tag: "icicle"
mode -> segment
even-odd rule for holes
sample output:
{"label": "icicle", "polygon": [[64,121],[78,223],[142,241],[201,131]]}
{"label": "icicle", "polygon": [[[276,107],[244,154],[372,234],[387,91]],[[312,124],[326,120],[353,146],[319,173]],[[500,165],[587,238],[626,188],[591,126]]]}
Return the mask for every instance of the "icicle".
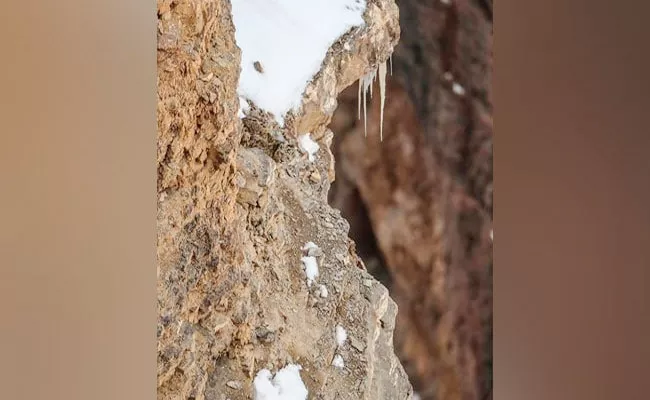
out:
{"label": "icicle", "polygon": [[392,77],[393,73],[392,56],[392,52],[389,56],[390,70],[390,74]]}
{"label": "icicle", "polygon": [[364,119],[364,136],[368,137],[367,136],[367,94],[372,81],[372,72],[362,77],[360,81],[363,87],[361,89],[363,93],[363,97],[362,101],[363,103]]}
{"label": "icicle", "polygon": [[361,117],[361,93],[363,82],[363,77],[361,77],[358,82],[358,118],[360,121]]}
{"label": "icicle", "polygon": [[383,119],[384,109],[386,90],[386,62],[384,62],[379,65],[379,75],[380,97],[380,141],[383,141]]}
{"label": "icicle", "polygon": [[[360,117],[360,105],[363,101],[364,128],[364,136],[368,137],[367,136],[367,108],[368,92],[370,93],[370,97],[372,97],[373,85],[374,82],[377,78],[377,74],[378,70],[376,69],[363,76],[359,81],[358,96],[358,107],[359,119]],[[385,64],[384,66],[384,75],[385,73]]]}
{"label": "icicle", "polygon": [[367,88],[365,82],[365,76],[364,79],[363,98],[364,123],[364,136],[367,137],[367,123],[366,104],[366,98]]}
{"label": "icicle", "polygon": [[370,97],[372,100],[374,82],[376,78],[377,71],[375,68],[368,76],[368,80],[367,84],[369,87],[370,93]]}

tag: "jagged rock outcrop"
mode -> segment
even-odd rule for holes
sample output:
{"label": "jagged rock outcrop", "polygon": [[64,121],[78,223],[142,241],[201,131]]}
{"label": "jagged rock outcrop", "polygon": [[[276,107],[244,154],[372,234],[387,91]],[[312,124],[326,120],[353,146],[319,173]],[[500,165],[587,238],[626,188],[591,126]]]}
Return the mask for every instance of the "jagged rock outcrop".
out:
{"label": "jagged rock outcrop", "polygon": [[491,395],[492,245],[490,235],[492,224],[492,97],[491,93],[492,47],[491,1],[449,0],[399,0],[402,35],[393,57],[393,76],[389,77],[384,125],[384,141],[379,143],[379,99],[375,98],[368,110],[368,139],[363,137],[363,122],[357,119],[357,87],[350,87],[339,97],[340,106],[330,127],[337,133],[333,151],[337,160],[337,178],[330,193],[330,201],[352,224],[352,234],[371,270],[390,275],[384,278],[400,308],[396,332],[396,348],[416,389],[423,399],[448,400],[482,400]]}
{"label": "jagged rock outcrop", "polygon": [[[320,72],[306,89],[302,108],[286,119],[286,128],[280,129],[270,116],[252,107],[247,117],[240,121],[237,89],[241,54],[236,45],[229,1],[159,0],[158,5],[158,273],[158,399],[251,399],[254,374],[264,367],[274,372],[290,362],[302,365],[301,376],[313,399],[408,399],[413,391],[393,351],[392,338],[397,308],[385,288],[368,274],[347,236],[349,225],[327,202],[327,192],[334,175],[333,158],[329,148],[334,134],[325,127],[336,108],[336,94],[388,58],[399,37],[398,14],[395,4],[388,0],[369,1],[364,18],[367,26],[351,31],[330,49]],[[302,248],[310,240],[318,245],[319,276],[310,287],[301,266]],[[296,136],[308,132],[321,146],[313,163],[298,148]],[[335,326],[345,327],[349,340],[341,347],[336,347]],[[346,365],[341,369],[331,366],[335,354],[341,355]]]}

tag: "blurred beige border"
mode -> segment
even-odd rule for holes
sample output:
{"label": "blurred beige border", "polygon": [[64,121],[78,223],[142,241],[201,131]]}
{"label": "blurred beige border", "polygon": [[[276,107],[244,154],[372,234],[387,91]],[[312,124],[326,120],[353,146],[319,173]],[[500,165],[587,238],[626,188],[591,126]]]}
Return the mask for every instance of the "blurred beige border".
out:
{"label": "blurred beige border", "polygon": [[0,60],[2,143],[0,147],[1,206],[0,261],[2,268],[0,287],[2,321],[0,340],[0,399],[155,399],[156,355],[155,223],[156,191],[155,147],[156,133],[156,24],[155,3],[62,1],[58,2],[11,2],[3,5],[0,27],[2,42]]}

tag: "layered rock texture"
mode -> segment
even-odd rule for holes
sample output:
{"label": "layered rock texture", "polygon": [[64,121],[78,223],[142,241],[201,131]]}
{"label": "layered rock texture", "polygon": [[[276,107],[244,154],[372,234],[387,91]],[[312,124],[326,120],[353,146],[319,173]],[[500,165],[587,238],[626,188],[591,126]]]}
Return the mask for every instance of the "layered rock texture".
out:
{"label": "layered rock texture", "polygon": [[492,93],[490,84],[492,67],[492,5],[491,1],[449,0],[399,0],[401,39],[393,56],[393,76],[389,77],[382,143],[379,139],[379,99],[375,97],[368,111],[368,137],[364,138],[364,122],[357,117],[357,87],[351,87],[339,97],[340,105],[330,126],[337,133],[333,149],[336,159],[336,179],[330,192],[330,203],[349,220],[352,228],[350,233],[369,269],[388,286],[399,307],[398,321],[395,336],[397,350],[416,390],[423,399],[448,400],[478,400],[491,398],[492,276],[492,134]]}
{"label": "layered rock texture", "polygon": [[[387,60],[399,38],[398,11],[392,0],[369,0],[364,14],[365,26],[349,32],[330,48],[320,71],[306,89],[300,109],[287,116],[281,129],[272,117],[252,105],[245,119],[238,118],[240,104],[237,91],[241,58],[236,44],[229,0],[158,0],[158,196],[158,399],[253,399],[253,378],[263,367],[274,372],[290,363],[302,365],[301,376],[312,399],[410,399],[412,388],[393,350],[393,334],[397,309],[386,288],[367,272],[348,236],[349,224],[327,202],[327,194],[334,177],[334,160],[329,148],[334,135],[327,126],[337,105],[337,93]],[[302,249],[307,242],[314,242],[320,249],[314,253],[320,273],[309,286],[301,260],[310,251]],[[320,146],[313,162],[299,149],[297,137],[308,132]],[[335,342],[336,325],[344,326],[348,338],[341,347]],[[344,368],[331,366],[336,354],[344,360]]]}

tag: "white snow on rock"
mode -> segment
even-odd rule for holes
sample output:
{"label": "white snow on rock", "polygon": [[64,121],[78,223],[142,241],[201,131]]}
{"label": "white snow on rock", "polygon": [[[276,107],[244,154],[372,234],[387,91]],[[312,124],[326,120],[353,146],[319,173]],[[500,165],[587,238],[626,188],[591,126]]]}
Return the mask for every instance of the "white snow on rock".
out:
{"label": "white snow on rock", "polygon": [[319,274],[318,264],[316,258],[312,256],[306,256],[301,258],[305,271],[307,278],[307,283],[309,287],[310,287]]}
{"label": "white snow on rock", "polygon": [[253,382],[254,388],[254,400],[306,400],[308,395],[308,391],[302,380],[300,374],[301,366],[294,364],[288,364],[273,376],[268,369],[263,369],[258,372]]}
{"label": "white snow on rock", "polygon": [[315,74],[319,71],[329,48],[344,34],[352,28],[364,24],[363,16],[366,6],[366,0],[232,0],[232,15],[235,28],[235,40],[241,51],[241,72],[238,90],[240,95],[252,101],[260,108],[273,114],[279,124],[283,126],[286,113],[300,106],[304,90]]}
{"label": "white snow on rock", "polygon": [[239,100],[240,106],[238,112],[239,119],[240,118],[244,118],[249,110],[249,105],[245,98],[242,98],[240,95]]}
{"label": "white snow on rock", "polygon": [[319,293],[320,297],[325,298],[329,297],[328,296],[328,290],[326,286],[324,285],[320,285],[319,288]]}
{"label": "white snow on rock", "polygon": [[341,355],[337,354],[334,358],[332,362],[332,364],[334,367],[342,369],[345,366],[344,361]]}
{"label": "white snow on rock", "polygon": [[347,333],[345,329],[339,325],[337,325],[336,328],[336,340],[337,344],[339,347],[343,346],[343,345],[347,339]]}
{"label": "white snow on rock", "polygon": [[319,248],[314,242],[310,241],[306,243],[305,244],[300,250],[307,251],[314,249],[318,249]]}
{"label": "white snow on rock", "polygon": [[462,96],[465,94],[465,90],[463,87],[463,86],[456,82],[455,81],[452,85],[452,89],[454,93],[460,96]]}
{"label": "white snow on rock", "polygon": [[311,134],[307,133],[298,137],[298,141],[300,149],[306,153],[307,153],[309,161],[313,162],[315,158],[315,154],[319,151],[319,147],[318,143],[311,139],[310,135]]}
{"label": "white snow on rock", "polygon": [[305,244],[301,249],[306,256],[310,256],[317,257],[324,255],[323,254],[322,250],[313,242],[310,241]]}

